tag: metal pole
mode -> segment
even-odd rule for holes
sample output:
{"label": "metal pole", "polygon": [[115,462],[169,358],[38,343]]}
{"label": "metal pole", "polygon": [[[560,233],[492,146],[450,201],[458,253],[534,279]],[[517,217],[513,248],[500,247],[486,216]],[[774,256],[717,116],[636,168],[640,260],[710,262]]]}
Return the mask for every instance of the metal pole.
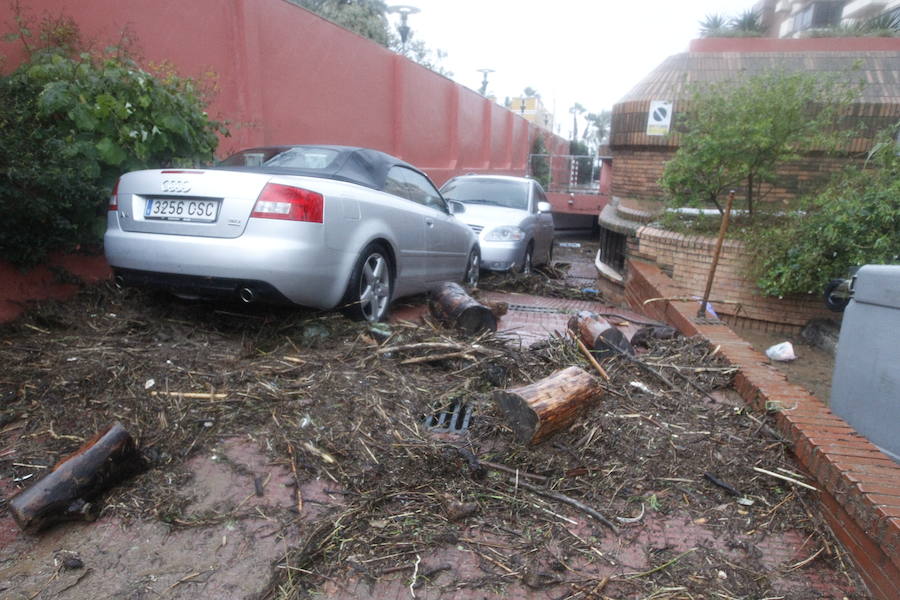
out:
{"label": "metal pole", "polygon": [[725,211],[723,213],[713,259],[708,276],[706,287],[702,302],[697,314],[697,318],[704,318],[718,262],[722,246],[729,222],[730,213],[732,209],[735,191],[731,190],[728,195]]}

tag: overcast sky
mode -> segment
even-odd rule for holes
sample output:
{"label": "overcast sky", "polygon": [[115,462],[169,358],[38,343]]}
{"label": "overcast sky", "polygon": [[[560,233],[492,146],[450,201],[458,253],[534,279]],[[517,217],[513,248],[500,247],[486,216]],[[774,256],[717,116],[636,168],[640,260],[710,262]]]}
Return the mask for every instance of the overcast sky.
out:
{"label": "overcast sky", "polygon": [[478,69],[490,68],[488,93],[493,93],[501,104],[505,98],[520,95],[526,86],[539,91],[547,109],[555,112],[563,136],[568,136],[572,127],[567,110],[577,101],[593,113],[610,108],[651,70],[670,55],[685,51],[690,40],[699,37],[699,22],[708,14],[737,15],[753,6],[754,0],[388,0],[388,5],[405,4],[418,7],[422,12],[408,17],[416,38],[425,41],[429,47],[443,49],[449,55],[440,63],[452,72],[454,80],[477,91],[483,78]]}

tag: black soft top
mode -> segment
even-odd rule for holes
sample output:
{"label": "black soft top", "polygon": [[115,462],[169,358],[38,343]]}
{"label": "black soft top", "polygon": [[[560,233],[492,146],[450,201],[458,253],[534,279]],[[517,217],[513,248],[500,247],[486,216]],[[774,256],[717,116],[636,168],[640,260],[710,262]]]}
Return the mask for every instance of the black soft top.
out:
{"label": "black soft top", "polygon": [[282,145],[252,148],[240,151],[224,160],[214,168],[225,170],[236,170],[279,175],[299,175],[325,178],[350,182],[378,190],[383,190],[388,172],[392,167],[400,165],[422,173],[418,169],[398,158],[376,150],[356,147],[333,145]]}

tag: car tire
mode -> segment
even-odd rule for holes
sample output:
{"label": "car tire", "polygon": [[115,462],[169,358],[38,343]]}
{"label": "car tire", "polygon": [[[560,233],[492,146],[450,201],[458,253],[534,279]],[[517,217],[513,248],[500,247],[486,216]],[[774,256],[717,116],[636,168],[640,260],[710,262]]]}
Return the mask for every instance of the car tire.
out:
{"label": "car tire", "polygon": [[376,322],[384,320],[388,314],[394,284],[393,266],[389,255],[382,244],[372,242],[362,251],[351,275],[343,303],[343,312],[353,320]]}
{"label": "car tire", "polygon": [[480,276],[481,264],[479,249],[476,247],[471,250],[467,260],[467,264],[464,279],[464,284],[470,288],[477,288]]}
{"label": "car tire", "polygon": [[533,259],[534,249],[533,242],[529,242],[528,246],[527,246],[519,269],[519,273],[525,275],[530,275],[533,271]]}
{"label": "car tire", "polygon": [[551,240],[551,241],[548,252],[547,261],[547,266],[552,266],[555,243],[555,240]]}

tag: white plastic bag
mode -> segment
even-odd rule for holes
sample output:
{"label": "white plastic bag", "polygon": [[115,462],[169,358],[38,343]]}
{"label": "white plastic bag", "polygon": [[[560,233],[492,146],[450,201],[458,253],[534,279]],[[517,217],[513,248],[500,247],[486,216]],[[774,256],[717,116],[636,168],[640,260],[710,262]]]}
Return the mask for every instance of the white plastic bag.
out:
{"label": "white plastic bag", "polygon": [[791,361],[796,359],[797,357],[794,352],[792,344],[788,341],[786,341],[772,346],[766,350],[766,354],[771,360],[778,361]]}

